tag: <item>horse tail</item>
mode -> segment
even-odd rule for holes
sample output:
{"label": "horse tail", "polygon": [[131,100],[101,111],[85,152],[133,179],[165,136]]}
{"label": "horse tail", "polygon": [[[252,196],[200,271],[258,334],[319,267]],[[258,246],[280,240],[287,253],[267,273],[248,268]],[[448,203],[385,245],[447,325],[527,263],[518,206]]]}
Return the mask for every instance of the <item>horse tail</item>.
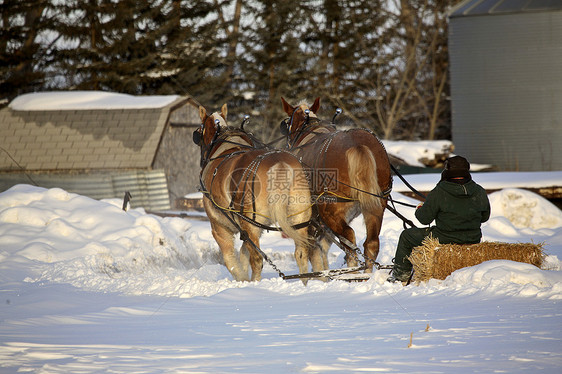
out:
{"label": "horse tail", "polygon": [[305,230],[299,230],[293,226],[310,220],[311,215],[310,190],[302,168],[291,167],[287,162],[279,162],[270,169],[270,175],[284,176],[280,179],[270,184],[268,194],[268,200],[270,204],[270,214],[273,221],[277,222],[278,225],[285,234],[294,240],[297,245],[307,246],[309,239]]}
{"label": "horse tail", "polygon": [[361,145],[356,147],[351,148],[346,151],[350,184],[353,188],[351,188],[351,197],[359,201],[362,211],[371,211],[382,206],[381,199],[377,196],[381,196],[381,189],[378,182],[377,171],[377,164],[372,152],[366,145]]}

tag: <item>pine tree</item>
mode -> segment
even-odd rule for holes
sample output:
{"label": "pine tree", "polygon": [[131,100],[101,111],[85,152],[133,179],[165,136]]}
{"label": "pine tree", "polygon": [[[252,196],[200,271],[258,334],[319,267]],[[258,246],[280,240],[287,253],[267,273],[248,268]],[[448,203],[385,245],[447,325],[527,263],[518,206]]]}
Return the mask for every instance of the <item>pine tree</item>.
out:
{"label": "pine tree", "polygon": [[388,41],[388,15],[382,6],[382,1],[370,0],[343,1],[338,0],[323,0],[316,17],[318,20],[307,32],[311,40],[311,49],[308,53],[309,66],[313,69],[311,75],[315,80],[309,85],[317,92],[309,92],[308,97],[322,96],[324,102],[322,109],[325,115],[330,115],[335,107],[343,108],[347,121],[358,126],[375,128],[377,121],[370,114],[370,107],[379,95],[373,88],[372,82],[380,78],[382,73],[385,45]]}
{"label": "pine tree", "polygon": [[48,46],[39,39],[43,33],[48,30],[50,23],[45,16],[48,0],[5,0],[0,4],[2,25],[0,32],[0,100],[4,105],[18,95],[27,92],[33,91],[41,88],[44,82],[45,74],[42,63]]}
{"label": "pine tree", "polygon": [[66,24],[60,29],[68,47],[59,51],[57,57],[61,70],[68,72],[66,76],[71,78],[68,85],[76,89],[106,90],[134,94],[160,94],[181,92],[201,79],[195,75],[203,70],[206,62],[203,57],[206,53],[195,36],[200,26],[200,19],[205,17],[210,8],[204,1],[195,1],[184,7],[179,0],[156,1],[156,0],[140,2],[132,0],[122,0],[118,2],[107,0],[88,0],[87,2],[75,1],[63,5]]}
{"label": "pine tree", "polygon": [[294,92],[298,92],[301,87],[307,85],[306,78],[306,62],[301,53],[300,38],[304,29],[303,23],[306,23],[306,9],[300,0],[288,0],[281,2],[258,0],[253,2],[248,8],[254,21],[244,27],[244,38],[243,43],[244,53],[241,57],[243,68],[242,75],[245,81],[245,86],[239,89],[251,93],[247,104],[254,113],[258,114],[256,121],[261,123],[259,127],[262,137],[271,138],[277,135],[277,125],[283,116],[280,97],[292,97]]}

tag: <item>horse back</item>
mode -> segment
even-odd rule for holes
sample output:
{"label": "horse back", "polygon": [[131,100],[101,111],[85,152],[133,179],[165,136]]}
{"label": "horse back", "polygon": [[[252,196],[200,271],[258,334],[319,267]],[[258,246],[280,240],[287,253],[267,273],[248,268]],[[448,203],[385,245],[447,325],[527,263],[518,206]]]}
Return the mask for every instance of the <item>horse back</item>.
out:
{"label": "horse back", "polygon": [[[390,165],[387,153],[381,142],[369,131],[360,129],[349,130],[318,134],[305,145],[301,145],[296,153],[311,174],[311,178],[315,192],[320,193],[328,187],[335,193],[340,193],[350,196],[352,191],[347,185],[359,174],[369,176],[369,181],[362,182],[363,187],[367,184],[372,184],[376,182],[377,186],[371,186],[368,190],[373,192],[383,190],[390,187],[391,181]],[[329,181],[340,181],[344,183],[330,183],[326,186]],[[317,183],[321,180],[325,183]]]}

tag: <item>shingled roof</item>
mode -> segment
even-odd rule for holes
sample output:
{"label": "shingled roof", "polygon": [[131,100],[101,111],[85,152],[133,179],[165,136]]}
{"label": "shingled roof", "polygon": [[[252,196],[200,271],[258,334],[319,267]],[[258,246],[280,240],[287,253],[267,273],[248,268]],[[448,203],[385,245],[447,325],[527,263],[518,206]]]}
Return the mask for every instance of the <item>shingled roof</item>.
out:
{"label": "shingled roof", "polygon": [[0,131],[3,135],[0,140],[0,145],[10,157],[0,157],[0,171],[25,169],[29,171],[115,169],[147,169],[151,168],[162,134],[171,111],[184,104],[189,98],[172,95],[168,96],[135,96],[95,91],[83,91],[77,92],[68,91],[64,92],[36,93],[21,95],[0,111]]}

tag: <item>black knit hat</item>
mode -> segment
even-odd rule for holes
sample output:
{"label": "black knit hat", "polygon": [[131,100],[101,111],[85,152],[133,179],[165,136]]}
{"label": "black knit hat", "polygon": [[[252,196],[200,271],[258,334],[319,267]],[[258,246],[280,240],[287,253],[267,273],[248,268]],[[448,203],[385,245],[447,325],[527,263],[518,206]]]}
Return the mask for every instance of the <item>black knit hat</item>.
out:
{"label": "black knit hat", "polygon": [[454,178],[464,178],[468,180],[472,179],[469,171],[470,169],[470,163],[464,158],[460,156],[454,156],[445,160],[444,167],[442,174],[442,180],[450,180]]}

